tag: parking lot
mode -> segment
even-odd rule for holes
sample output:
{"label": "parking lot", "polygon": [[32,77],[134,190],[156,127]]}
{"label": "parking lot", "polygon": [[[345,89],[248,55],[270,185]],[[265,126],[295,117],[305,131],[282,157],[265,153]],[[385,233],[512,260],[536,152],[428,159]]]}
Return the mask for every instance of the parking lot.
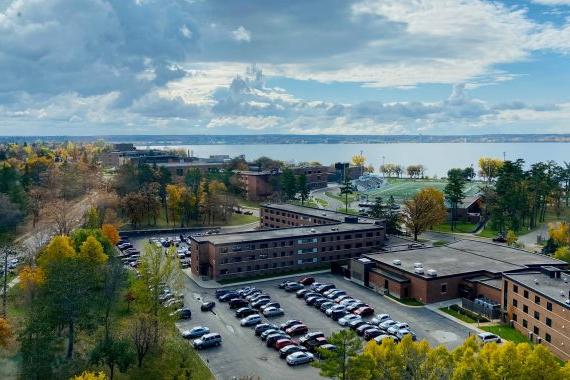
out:
{"label": "parking lot", "polygon": [[[247,376],[257,376],[263,379],[275,378],[280,379],[319,379],[318,370],[307,365],[291,368],[279,357],[279,353],[275,349],[266,347],[265,342],[256,337],[252,328],[241,327],[239,319],[234,316],[234,310],[230,310],[228,304],[217,301],[215,297],[215,289],[203,289],[189,278],[185,280],[185,304],[192,309],[192,320],[178,322],[178,327],[182,330],[189,329],[195,326],[208,326],[211,332],[221,333],[223,340],[221,347],[209,348],[199,352],[218,379],[229,379]],[[420,339],[425,339],[432,345],[442,344],[449,348],[453,348],[461,344],[470,331],[463,326],[424,308],[411,308],[400,305],[341,277],[328,274],[315,276],[318,282],[332,282],[339,288],[374,307],[376,313],[388,313],[395,320],[407,322]],[[285,311],[285,316],[268,319],[272,323],[278,324],[290,319],[300,319],[309,327],[309,331],[321,331],[327,336],[341,329],[338,323],[327,317],[316,308],[306,305],[303,299],[296,298],[295,293],[288,293],[276,286],[283,280],[270,280],[263,282],[259,282],[252,285],[270,295],[273,301],[279,302]],[[200,312],[200,303],[204,301],[215,300],[217,305],[212,312]]]}

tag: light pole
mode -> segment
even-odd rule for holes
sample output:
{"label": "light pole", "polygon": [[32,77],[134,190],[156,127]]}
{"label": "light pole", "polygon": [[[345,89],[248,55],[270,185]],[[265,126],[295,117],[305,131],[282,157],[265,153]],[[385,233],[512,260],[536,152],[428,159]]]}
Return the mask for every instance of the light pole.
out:
{"label": "light pole", "polygon": [[7,283],[8,261],[8,254],[9,250],[8,247],[4,247],[4,251],[5,255],[4,260],[4,271],[3,288],[3,292],[2,307],[3,305],[2,314],[5,319],[7,315]]}

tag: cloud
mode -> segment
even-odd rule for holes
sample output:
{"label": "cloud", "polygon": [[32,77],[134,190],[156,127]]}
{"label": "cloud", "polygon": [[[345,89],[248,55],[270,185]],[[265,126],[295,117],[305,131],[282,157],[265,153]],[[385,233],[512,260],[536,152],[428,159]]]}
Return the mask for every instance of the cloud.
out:
{"label": "cloud", "polygon": [[250,42],[251,40],[251,32],[246,29],[242,26],[240,26],[240,27],[233,31],[232,30],[232,35],[235,40],[239,42]]}
{"label": "cloud", "polygon": [[564,5],[570,5],[570,0],[532,0],[533,3],[537,3],[538,4],[551,6]]}

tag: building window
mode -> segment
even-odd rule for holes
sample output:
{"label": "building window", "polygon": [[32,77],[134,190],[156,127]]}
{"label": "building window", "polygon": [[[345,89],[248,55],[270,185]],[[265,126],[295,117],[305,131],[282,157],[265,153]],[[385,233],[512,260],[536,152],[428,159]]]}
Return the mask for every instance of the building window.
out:
{"label": "building window", "polygon": [[441,284],[441,293],[447,293],[447,284],[445,283],[443,284]]}
{"label": "building window", "polygon": [[550,318],[546,318],[545,321],[547,326],[551,327],[552,325],[552,320]]}
{"label": "building window", "polygon": [[517,314],[513,313],[512,315],[512,319],[513,321],[517,321]]}
{"label": "building window", "polygon": [[540,320],[540,313],[538,311],[534,311],[534,318],[538,320]]}
{"label": "building window", "polygon": [[518,307],[518,301],[515,299],[513,299],[512,302],[512,306],[514,307]]}
{"label": "building window", "polygon": [[523,305],[523,312],[528,313],[528,306],[527,305]]}
{"label": "building window", "polygon": [[179,176],[183,176],[183,169],[176,169],[176,175]]}
{"label": "building window", "polygon": [[533,330],[534,334],[538,336],[539,334],[539,328],[536,326],[535,325]]}
{"label": "building window", "polygon": [[552,303],[548,302],[547,303],[547,310],[552,311]]}
{"label": "building window", "polygon": [[551,342],[551,338],[550,334],[547,333],[546,332],[545,337],[546,342],[550,343]]}
{"label": "building window", "polygon": [[523,326],[523,327],[527,328],[527,324],[528,326],[527,321],[526,319],[523,319],[523,324],[522,322]]}
{"label": "building window", "polygon": [[518,293],[518,286],[513,284],[513,291],[514,293]]}
{"label": "building window", "polygon": [[540,305],[540,298],[539,296],[535,296],[535,303]]}
{"label": "building window", "polygon": [[526,290],[523,291],[523,296],[528,299],[529,297],[529,292]]}

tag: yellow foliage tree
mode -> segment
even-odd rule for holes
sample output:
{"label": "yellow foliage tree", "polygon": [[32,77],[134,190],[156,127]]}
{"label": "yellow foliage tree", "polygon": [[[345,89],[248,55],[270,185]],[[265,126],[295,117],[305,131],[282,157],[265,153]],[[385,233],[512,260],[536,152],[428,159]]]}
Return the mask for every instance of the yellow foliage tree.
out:
{"label": "yellow foliage tree", "polygon": [[167,202],[168,208],[170,212],[173,224],[176,224],[176,219],[180,217],[182,212],[181,205],[181,201],[184,190],[184,186],[174,184],[170,184],[166,186],[167,198]]}
{"label": "yellow foliage tree", "polygon": [[62,235],[53,237],[43,253],[40,256],[38,260],[40,266],[45,266],[46,264],[68,258],[74,257],[76,253],[73,247],[73,245],[69,237]]}
{"label": "yellow foliage tree", "polygon": [[564,261],[570,263],[570,247],[566,246],[562,246],[564,247],[560,247],[555,251],[554,256],[556,259]]}
{"label": "yellow foliage tree", "polygon": [[74,376],[71,380],[106,380],[107,378],[106,374],[102,372],[97,372],[99,373],[89,371],[85,371],[79,375]]}
{"label": "yellow foliage tree", "polygon": [[101,228],[103,236],[104,235],[114,246],[120,239],[120,237],[116,227],[114,225],[110,224],[103,224]]}
{"label": "yellow foliage tree", "polygon": [[81,257],[91,263],[96,265],[103,264],[107,261],[108,257],[104,252],[103,246],[101,244],[95,237],[89,236],[82,244],[79,252]]}
{"label": "yellow foliage tree", "polygon": [[507,245],[511,246],[515,244],[517,242],[518,238],[513,230],[508,230],[506,237]]}
{"label": "yellow foliage tree", "polygon": [[562,222],[558,223],[550,224],[548,230],[549,235],[557,244],[561,245],[566,246],[570,245],[570,224],[567,222]]}
{"label": "yellow foliage tree", "polygon": [[424,188],[411,199],[404,202],[404,206],[402,214],[402,219],[407,228],[413,235],[416,241],[419,234],[433,226],[443,222],[448,214],[444,202],[444,194],[440,191],[434,188]]}
{"label": "yellow foliage tree", "polygon": [[486,179],[487,181],[491,181],[492,179],[497,177],[499,172],[503,165],[503,161],[499,159],[495,158],[485,157],[481,157],[479,160],[479,176]]}
{"label": "yellow foliage tree", "polygon": [[20,270],[19,275],[20,280],[19,285],[27,295],[28,300],[31,302],[35,297],[37,290],[45,281],[45,274],[42,268],[38,267],[25,266]]}
{"label": "yellow foliage tree", "polygon": [[7,319],[3,318],[0,317],[0,347],[6,347],[9,343],[12,336],[12,333],[10,325]]}

